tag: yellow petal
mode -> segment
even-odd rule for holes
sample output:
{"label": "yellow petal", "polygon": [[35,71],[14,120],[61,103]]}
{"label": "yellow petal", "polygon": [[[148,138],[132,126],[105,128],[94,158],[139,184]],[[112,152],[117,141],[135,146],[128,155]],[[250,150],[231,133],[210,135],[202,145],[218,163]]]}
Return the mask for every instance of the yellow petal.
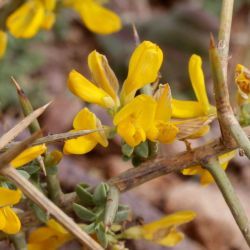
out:
{"label": "yellow petal", "polygon": [[177,118],[193,118],[201,116],[204,116],[204,112],[202,107],[199,102],[194,101],[180,100],[172,99],[172,117]]}
{"label": "yellow petal", "polygon": [[165,246],[172,247],[176,245],[181,241],[183,240],[184,236],[181,232],[173,231],[173,232],[171,231],[167,236],[162,239],[161,239],[155,242],[163,246]]}
{"label": "yellow petal", "polygon": [[[73,123],[73,127],[77,130],[92,129],[101,129],[102,127],[102,125],[99,119],[97,118],[93,112],[90,112],[86,107],[79,112],[78,113],[74,119]],[[104,131],[99,131],[101,132],[97,132],[87,135],[87,139],[88,138],[101,144],[102,146],[106,147],[108,146],[108,142],[106,137]]]}
{"label": "yellow petal", "polygon": [[123,85],[121,93],[121,98],[123,103],[126,103],[132,100],[134,96],[136,91],[146,85],[153,82],[157,79],[159,70],[161,66],[163,59],[163,54],[160,48],[155,44],[149,41],[144,41],[136,48],[131,57],[129,64],[128,76]]}
{"label": "yellow petal", "polygon": [[149,129],[153,124],[154,117],[155,115],[155,111],[157,103],[156,102],[151,96],[147,96],[147,95],[142,94],[137,96],[131,101],[131,102],[126,105],[120,110],[116,114],[113,121],[114,125],[118,125],[122,120],[127,119],[127,117],[131,116],[141,125],[142,125],[145,130]]}
{"label": "yellow petal", "polygon": [[163,85],[160,85],[159,89],[156,93],[155,96],[156,102],[157,100],[157,105],[155,119],[157,120],[161,120],[166,122],[170,120],[172,112],[171,101],[171,93],[170,86],[167,84]]}
{"label": "yellow petal", "polygon": [[218,157],[220,165],[221,164],[228,163],[230,160],[234,158],[237,152],[237,150],[232,150],[234,151],[231,151],[227,153],[223,154]]}
{"label": "yellow petal", "polygon": [[198,130],[194,133],[186,137],[186,139],[196,139],[202,137],[207,134],[210,130],[210,126],[208,125],[204,125],[206,126],[203,126]]}
{"label": "yellow petal", "polygon": [[0,188],[0,207],[2,207],[17,204],[20,200],[22,196],[22,195],[21,191],[17,189],[18,190],[11,190],[7,188],[1,187]]}
{"label": "yellow petal", "polygon": [[56,6],[56,1],[58,0],[40,0],[43,4],[45,9],[48,11],[53,11],[54,10]]}
{"label": "yellow petal", "polygon": [[56,235],[54,230],[48,227],[40,227],[36,229],[30,233],[29,238],[29,243],[41,243]]}
{"label": "yellow petal", "polygon": [[8,234],[15,234],[19,232],[21,228],[21,223],[18,217],[12,209],[8,206],[3,208],[2,207],[6,222],[5,227],[1,230],[4,232]]}
{"label": "yellow petal", "polygon": [[202,61],[200,56],[193,54],[195,55],[192,55],[189,61],[189,74],[190,78],[194,91],[199,103],[200,103],[202,110],[203,108],[204,115],[208,114],[210,107],[210,106],[207,95],[206,90],[205,84],[203,71],[202,68]]}
{"label": "yellow petal", "polygon": [[146,239],[153,239],[153,236],[158,230],[166,228],[173,226],[177,226],[191,221],[195,218],[196,214],[195,212],[191,211],[180,211],[164,217],[163,217],[157,221],[152,222],[148,224],[142,225]]}
{"label": "yellow petal", "polygon": [[66,229],[53,219],[50,219],[47,223],[48,227],[52,229],[61,234],[69,234],[69,233]]}
{"label": "yellow petal", "polygon": [[0,230],[1,230],[5,227],[6,223],[6,218],[5,217],[3,208],[0,208]]}
{"label": "yellow petal", "polygon": [[173,123],[167,122],[158,121],[156,126],[157,126],[159,132],[157,137],[156,140],[162,143],[172,143],[176,138],[177,134],[179,131],[179,130]]}
{"label": "yellow petal", "polygon": [[9,30],[12,35],[17,38],[30,38],[36,35],[39,30],[44,19],[45,11],[44,7],[40,1],[28,1],[23,4],[15,11],[9,16],[6,23]]}
{"label": "yellow petal", "polygon": [[156,106],[156,101],[150,96],[149,96],[143,94],[136,97],[129,103],[122,108],[115,116],[113,122],[117,127],[117,132],[126,142],[128,144],[133,147],[146,140],[146,132],[153,126]]}
{"label": "yellow petal", "polygon": [[181,171],[183,173],[181,174],[188,175],[195,175],[197,174],[202,175],[205,170],[200,166],[194,166],[186,168]]}
{"label": "yellow petal", "polygon": [[110,108],[111,108],[115,106],[115,104],[113,100],[105,91],[100,88],[97,87],[78,72],[74,70],[72,70],[69,75],[68,82],[68,86],[72,93],[79,97],[85,101],[92,103],[97,104],[103,107]]}
{"label": "yellow petal", "polygon": [[123,138],[126,143],[132,147],[134,147],[138,145],[146,140],[146,134],[142,127],[138,126],[135,124],[134,124],[128,119],[129,120],[125,120],[118,124],[117,129],[117,133]]}
{"label": "yellow petal", "polygon": [[45,246],[42,244],[29,243],[27,244],[28,250],[45,250],[43,249],[47,248],[47,250],[49,250],[47,246]]}
{"label": "yellow petal", "polygon": [[211,174],[206,170],[204,170],[203,174],[201,176],[200,181],[201,185],[202,185],[204,186],[214,182],[214,180]]}
{"label": "yellow petal", "polygon": [[97,86],[101,88],[112,97],[115,102],[118,102],[117,93],[117,92],[119,88],[119,84],[117,79],[113,71],[110,67],[108,63],[107,58],[95,50],[89,54],[88,59],[88,65],[90,69],[93,79]]}
{"label": "yellow petal", "polygon": [[48,30],[50,30],[53,26],[55,22],[56,18],[55,14],[52,12],[46,12],[45,17],[44,15],[44,19],[41,25],[41,28]]}
{"label": "yellow petal", "polygon": [[4,56],[7,46],[8,37],[6,32],[5,32],[1,30],[0,31],[0,59]]}
{"label": "yellow petal", "polygon": [[87,135],[86,136],[82,136],[75,139],[71,139],[66,141],[64,145],[63,152],[66,154],[84,154],[89,152],[97,145],[97,141],[93,138]]}
{"label": "yellow petal", "polygon": [[103,7],[92,0],[85,0],[75,6],[75,9],[80,15],[87,28],[96,33],[103,34],[108,34],[119,31],[121,28],[121,21],[118,15],[117,15],[112,11],[108,10],[108,9]]}
{"label": "yellow petal", "polygon": [[11,161],[11,165],[16,168],[24,165],[35,159],[40,155],[44,153],[46,151],[46,147],[45,144],[41,144],[43,145],[39,145],[31,147],[25,150],[20,154],[13,160]]}

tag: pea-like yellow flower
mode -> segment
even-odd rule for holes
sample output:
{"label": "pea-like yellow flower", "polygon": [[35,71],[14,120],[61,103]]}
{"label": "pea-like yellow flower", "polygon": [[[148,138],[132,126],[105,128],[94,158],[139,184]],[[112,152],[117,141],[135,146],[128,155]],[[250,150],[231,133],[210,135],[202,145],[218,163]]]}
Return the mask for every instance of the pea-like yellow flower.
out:
{"label": "pea-like yellow flower", "polygon": [[176,138],[177,134],[179,131],[178,127],[172,122],[170,121],[172,113],[171,102],[171,93],[170,88],[168,84],[164,84],[166,85],[161,85],[155,95],[155,99],[157,103],[153,126],[151,127],[147,133],[147,137],[152,141],[158,141],[162,143],[169,143],[173,142]]}
{"label": "pea-like yellow flower", "polygon": [[92,74],[93,79],[95,83],[90,82],[90,81],[78,72],[74,70],[71,71],[68,78],[68,87],[71,91],[73,93],[85,101],[92,103],[97,104],[105,108],[110,109],[114,108],[119,104],[119,100],[116,95],[119,85],[114,73],[108,64],[106,57],[102,55],[95,51],[89,54],[88,60],[88,64]]}
{"label": "pea-like yellow flower", "polygon": [[143,239],[151,241],[160,245],[169,247],[174,246],[180,242],[184,237],[183,233],[179,232],[176,228],[180,225],[191,221],[195,218],[196,214],[192,211],[180,211],[173,214],[164,217],[156,221],[146,224],[142,226],[135,226],[127,229],[122,235],[125,239]]}
{"label": "pea-like yellow flower", "polygon": [[[200,166],[191,166],[193,167],[184,168],[186,169],[182,170],[182,174],[187,175],[199,175],[200,177],[200,181],[202,185],[207,185],[214,182],[212,175],[206,170]],[[230,160],[233,159],[236,154],[236,150],[234,150],[227,153],[223,154],[218,157],[219,162],[222,169],[226,170],[227,167]]]}
{"label": "pea-like yellow flower", "polygon": [[63,4],[67,7],[73,8],[80,16],[83,22],[89,30],[90,30],[96,33],[103,34],[108,34],[116,32],[120,30],[121,28],[121,21],[118,15],[108,9],[104,7],[99,3],[101,1],[93,0],[65,0]]}
{"label": "pea-like yellow flower", "polygon": [[8,37],[6,32],[2,30],[0,30],[0,59],[4,56],[7,46]]}
{"label": "pea-like yellow flower", "polygon": [[[107,147],[108,146],[108,142],[105,135],[103,131],[97,132],[87,135],[78,137],[74,139],[67,140],[64,145],[63,151],[67,154],[83,154],[87,153],[93,149],[98,143],[102,145],[103,147]],[[87,108],[83,108],[75,117],[73,123],[73,131],[83,130],[88,129],[98,129],[102,128],[102,126],[100,120],[96,117],[94,113],[90,112]]]}
{"label": "pea-like yellow flower", "polygon": [[0,188],[0,230],[8,234],[15,234],[19,232],[21,227],[21,225],[20,221],[18,217],[11,207],[13,205],[17,204],[20,200],[22,196],[22,194],[20,190],[11,190],[7,188],[1,187]]}
{"label": "pea-like yellow flower", "polygon": [[41,144],[43,145],[39,145],[31,147],[25,150],[15,158],[12,160],[10,164],[14,167],[17,168],[26,164],[32,161],[45,152],[47,148],[46,148],[45,144]]}
{"label": "pea-like yellow flower", "polygon": [[249,101],[250,91],[250,70],[240,64],[238,64],[236,65],[235,74],[235,82],[238,88],[238,92],[239,96],[242,100],[238,100],[240,101],[239,104],[243,104],[241,103],[245,101]]}
{"label": "pea-like yellow flower", "polygon": [[43,28],[49,29],[53,26],[55,19],[53,11],[55,7],[56,0],[29,0],[24,3],[7,18],[7,22],[6,24],[10,32],[14,37],[19,38],[30,38],[36,35],[42,27]]}
{"label": "pea-like yellow flower", "polygon": [[197,101],[178,100],[174,99],[172,101],[172,116],[176,118],[191,118],[203,116],[216,113],[215,107],[210,105],[209,102],[207,95],[206,90],[203,71],[202,68],[202,61],[200,56],[193,54],[195,55],[192,55],[189,61],[189,75],[197,100]]}
{"label": "pea-like yellow flower", "polygon": [[139,44],[133,53],[130,59],[129,66],[128,75],[123,85],[121,93],[121,97],[122,103],[127,103],[133,99],[135,95],[136,91],[148,84],[152,83],[157,79],[160,67],[161,67],[163,59],[163,55],[162,51],[159,46],[149,41],[145,41]]}
{"label": "pea-like yellow flower", "polygon": [[37,228],[29,235],[28,244],[28,250],[43,250],[45,249],[50,250],[54,250],[58,249],[62,246],[67,242],[73,239],[73,236],[67,231],[58,223],[53,219],[50,219],[47,224],[47,226]]}
{"label": "pea-like yellow flower", "polygon": [[[93,83],[78,72],[74,70],[71,71],[68,78],[68,86],[71,91],[85,101],[96,104],[109,109],[116,109],[119,107],[120,103],[118,95],[119,85],[118,81],[105,56],[93,50],[88,57],[88,65],[93,79]],[[137,90],[150,83],[156,80],[163,57],[161,49],[155,44],[148,41],[144,41],[136,48],[131,57],[129,65],[129,70],[127,78],[124,83],[121,93],[121,99],[123,105],[127,103],[133,99]]]}
{"label": "pea-like yellow flower", "polygon": [[117,133],[123,138],[126,143],[132,147],[134,147],[141,143],[145,141],[147,137],[147,133],[154,124],[154,120],[156,108],[157,104],[153,97],[142,94],[134,98],[131,102],[130,102],[118,111],[114,117],[113,123],[117,126]]}

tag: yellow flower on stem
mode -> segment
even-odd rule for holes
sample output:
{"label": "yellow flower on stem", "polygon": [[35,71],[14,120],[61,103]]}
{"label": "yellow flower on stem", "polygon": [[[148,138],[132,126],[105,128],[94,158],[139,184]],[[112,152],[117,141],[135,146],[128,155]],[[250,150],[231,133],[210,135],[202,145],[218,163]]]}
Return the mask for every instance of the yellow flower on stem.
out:
{"label": "yellow flower on stem", "polygon": [[[78,137],[74,139],[67,140],[64,145],[64,150],[63,148],[64,153],[69,154],[83,154],[87,153],[93,149],[98,143],[102,145],[103,147],[107,147],[108,146],[108,142],[105,135],[103,131],[99,131],[88,135]],[[101,129],[102,127],[100,120],[96,117],[94,113],[90,112],[87,108],[84,108],[76,115],[74,119],[73,124],[74,131],[88,129]]]}
{"label": "yellow flower on stem", "polygon": [[62,246],[67,242],[73,239],[73,236],[67,231],[58,223],[53,219],[50,219],[47,224],[47,226],[37,228],[29,235],[28,246],[28,250],[43,250],[45,249],[50,250],[54,250],[58,249]]}
{"label": "yellow flower on stem", "polygon": [[204,76],[202,68],[202,62],[201,58],[197,55],[193,54],[195,55],[192,55],[189,61],[189,74],[192,85],[193,88],[197,99],[197,101],[178,100],[174,99],[172,101],[172,117],[179,118],[193,118],[207,115],[216,113],[215,107],[210,105],[208,99],[205,85]]}
{"label": "yellow flower on stem", "polygon": [[[200,166],[191,166],[193,167],[184,168],[186,169],[182,170],[182,174],[187,175],[199,175],[200,177],[200,181],[202,185],[207,185],[214,182],[212,175],[205,169]],[[223,154],[218,157],[219,162],[222,169],[226,170],[227,167],[230,160],[235,156],[237,151],[235,150],[234,150],[227,153]]]}
{"label": "yellow flower on stem", "polygon": [[50,29],[54,23],[55,18],[54,15],[53,10],[55,7],[56,0],[50,0],[52,1],[44,0],[29,0],[24,3],[7,18],[6,24],[10,32],[14,37],[19,38],[30,38],[36,35],[42,27],[43,28]]}
{"label": "yellow flower on stem", "polygon": [[41,144],[43,145],[39,145],[31,147],[25,150],[15,158],[12,160],[10,164],[14,167],[17,168],[26,164],[32,161],[45,152],[47,148],[46,148],[45,144]]}
{"label": "yellow flower on stem", "polygon": [[240,103],[245,101],[246,103],[249,99],[250,93],[250,73],[249,69],[248,69],[242,65],[241,64],[237,64],[235,71],[235,82],[238,88],[238,92],[242,100],[241,99],[239,105]]}
{"label": "yellow flower on stem", "polygon": [[0,230],[8,234],[15,234],[19,232],[20,231],[21,225],[20,221],[18,217],[11,207],[13,205],[17,204],[20,200],[22,196],[22,194],[20,190],[11,190],[7,188],[1,187],[0,188]]}
{"label": "yellow flower on stem", "polygon": [[[97,85],[102,87],[97,87],[94,83],[91,82],[86,78],[78,72],[74,70],[72,70],[69,75],[68,80],[68,86],[72,93],[73,93],[85,101],[96,104],[108,109],[111,109],[116,107],[116,102],[117,98],[113,99],[115,97],[113,97],[107,92],[102,88],[103,86],[102,81],[106,83],[105,84],[109,81],[107,79],[101,78],[101,82],[100,80]],[[91,70],[93,73],[94,79],[98,79],[98,77],[104,77],[100,74],[96,73],[98,70],[97,66],[96,68],[91,64]],[[112,87],[113,86],[109,85],[111,91]],[[89,64],[93,62],[91,61],[89,59]],[[114,90],[112,94],[115,92]]]}
{"label": "yellow flower on stem", "polygon": [[73,8],[80,16],[83,22],[89,30],[90,30],[96,33],[103,34],[108,34],[116,32],[120,30],[121,28],[121,21],[118,15],[116,14],[112,11],[104,7],[100,4],[98,3],[101,1],[93,0],[65,0],[63,4],[67,7]]}
{"label": "yellow flower on stem", "polygon": [[171,93],[170,88],[168,84],[164,84],[166,85],[160,85],[158,90],[155,95],[155,98],[157,103],[154,121],[154,124],[147,133],[147,137],[152,141],[156,141],[156,140],[162,143],[169,143],[173,142],[176,138],[177,134],[179,130],[175,125],[174,123],[170,121],[172,112],[171,103]]}
{"label": "yellow flower on stem", "polygon": [[136,91],[148,84],[152,83],[157,79],[160,67],[161,67],[163,59],[163,54],[160,48],[155,44],[149,41],[145,41],[140,44],[137,47],[134,51],[130,59],[129,66],[128,75],[123,85],[121,93],[121,99],[123,104],[126,104],[134,98]]}
{"label": "yellow flower on stem", "polygon": [[[118,95],[119,83],[114,73],[110,67],[105,56],[93,50],[88,57],[88,65],[93,79],[93,83],[78,72],[74,70],[71,71],[68,78],[68,86],[72,93],[73,93],[85,101],[96,104],[108,109],[116,109],[119,107],[120,103]],[[127,78],[124,83],[121,93],[122,104],[124,105],[133,99],[137,90],[150,83],[154,82],[157,78],[160,66],[161,66],[163,57],[161,49],[155,44],[148,41],[144,41],[136,48],[131,57],[129,65],[129,70]]]}
{"label": "yellow flower on stem", "polygon": [[130,102],[119,110],[114,117],[113,123],[117,126],[117,133],[123,138],[126,143],[132,147],[134,147],[145,141],[147,137],[146,136],[149,129],[153,126],[154,122],[155,112],[157,104],[153,97],[142,94],[136,97]]}
{"label": "yellow flower on stem", "polygon": [[164,217],[156,221],[140,226],[135,226],[127,229],[122,235],[123,238],[128,239],[143,239],[148,240],[163,246],[170,246],[168,247],[174,246],[180,242],[184,237],[183,233],[179,232],[176,228],[180,225],[191,221],[195,218],[196,214],[192,211],[181,211]]}
{"label": "yellow flower on stem", "polygon": [[8,37],[8,36],[6,32],[2,30],[0,30],[0,60],[4,55],[7,47]]}

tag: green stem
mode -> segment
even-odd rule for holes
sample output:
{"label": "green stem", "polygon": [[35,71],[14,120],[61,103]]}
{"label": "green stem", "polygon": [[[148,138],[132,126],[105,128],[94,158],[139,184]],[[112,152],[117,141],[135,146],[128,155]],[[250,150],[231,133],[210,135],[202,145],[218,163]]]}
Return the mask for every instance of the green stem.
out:
{"label": "green stem", "polygon": [[15,250],[27,250],[27,245],[25,237],[25,234],[22,232],[20,232],[14,235],[10,235],[9,237],[13,244],[15,248]]}
{"label": "green stem", "polygon": [[222,65],[225,82],[227,82],[227,76],[228,56],[230,39],[231,27],[233,12],[234,0],[223,0],[222,2],[222,6],[220,18],[220,24],[218,37],[219,41],[218,48]]}
{"label": "green stem", "polygon": [[207,169],[213,177],[225,200],[232,214],[248,245],[250,248],[250,226],[248,218],[246,215],[244,210],[239,199],[236,194],[234,189],[228,177],[225,172],[220,166],[219,162],[218,161],[214,156],[213,158],[211,158],[207,161],[202,163],[203,167]]}

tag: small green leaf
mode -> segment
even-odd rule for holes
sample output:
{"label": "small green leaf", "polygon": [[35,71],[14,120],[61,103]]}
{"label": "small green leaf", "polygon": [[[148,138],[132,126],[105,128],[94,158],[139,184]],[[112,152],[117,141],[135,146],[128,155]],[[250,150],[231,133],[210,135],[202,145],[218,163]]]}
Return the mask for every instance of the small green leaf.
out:
{"label": "small green leaf", "polygon": [[116,214],[114,222],[117,223],[118,223],[128,220],[130,214],[130,210],[120,210],[122,211],[118,211]]}
{"label": "small green leaf", "polygon": [[107,248],[108,244],[108,240],[107,236],[105,232],[105,229],[102,223],[100,223],[97,228],[97,232],[96,230],[98,240],[104,248]]}
{"label": "small green leaf", "polygon": [[30,177],[29,173],[25,172],[27,171],[21,170],[17,170],[19,174],[23,176],[25,179],[29,179]]}
{"label": "small green leaf", "polygon": [[123,155],[127,157],[131,157],[132,153],[133,155],[134,148],[125,143],[124,143],[121,148]]}
{"label": "small green leaf", "polygon": [[86,190],[85,188],[80,185],[79,184],[76,188],[76,193],[81,202],[82,205],[87,206],[93,206],[94,204],[93,199],[93,195]]}
{"label": "small green leaf", "polygon": [[96,205],[101,205],[105,203],[107,198],[108,186],[107,184],[103,183],[102,183],[98,185],[95,189],[93,196],[93,200]]}
{"label": "small green leaf", "polygon": [[40,171],[40,167],[37,163],[33,162],[32,163],[25,166],[21,168],[19,168],[20,171],[20,169],[25,171],[31,175]]}
{"label": "small green leaf", "polygon": [[91,224],[84,226],[83,230],[87,233],[89,234],[93,234],[95,232],[96,228],[96,224],[95,223],[91,223]]}
{"label": "small green leaf", "polygon": [[73,209],[77,216],[81,219],[85,221],[91,222],[95,220],[96,218],[95,214],[90,210],[78,204],[74,203],[73,205]]}
{"label": "small green leaf", "polygon": [[44,222],[42,223],[47,223],[48,219],[48,215],[45,210],[41,209],[40,207],[33,203],[32,202],[31,207],[33,210],[35,214],[39,221]]}
{"label": "small green leaf", "polygon": [[145,158],[145,159],[148,158],[149,154],[148,142],[146,141],[144,142],[143,142],[137,146],[135,148],[135,154],[140,157]]}

